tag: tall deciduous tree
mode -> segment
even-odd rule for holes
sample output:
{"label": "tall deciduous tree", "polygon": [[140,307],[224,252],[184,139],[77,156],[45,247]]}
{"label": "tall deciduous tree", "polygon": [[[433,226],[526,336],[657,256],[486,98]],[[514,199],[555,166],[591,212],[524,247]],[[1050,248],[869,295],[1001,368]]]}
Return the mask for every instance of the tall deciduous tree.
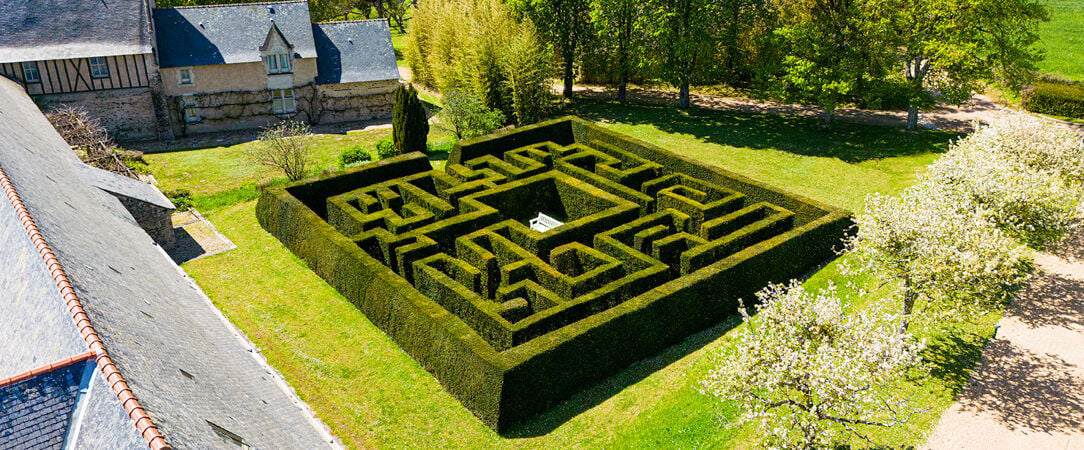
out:
{"label": "tall deciduous tree", "polygon": [[645,6],[643,0],[591,0],[591,19],[595,27],[599,43],[604,46],[612,58],[613,64],[611,70],[615,71],[618,85],[617,100],[622,102],[626,100],[628,84],[631,72],[638,66],[643,54],[643,36],[645,24]]}
{"label": "tall deciduous tree", "polygon": [[919,110],[933,105],[933,99],[926,91],[936,91],[943,102],[958,103],[968,99],[981,81],[993,82],[1011,88],[1018,88],[1032,76],[1042,52],[1031,46],[1039,39],[1034,30],[1039,22],[1048,20],[1047,13],[1039,0],[874,0],[878,21],[889,29],[887,47],[896,50],[910,89],[907,129],[917,129]]}
{"label": "tall deciduous tree", "polygon": [[703,72],[714,60],[716,48],[712,34],[717,18],[717,2],[709,0],[648,0],[651,16],[650,38],[652,42],[652,56],[662,78],[679,89],[679,108],[685,109],[691,105],[690,96],[690,85],[695,81],[703,79]]}
{"label": "tall deciduous tree", "polygon": [[873,49],[877,44],[874,24],[868,21],[868,0],[777,0],[776,4],[784,24],[775,31],[782,38],[784,74],[782,79],[787,95],[797,100],[813,102],[823,107],[825,112],[824,119],[825,126],[831,126],[836,108],[850,94],[869,67]]}
{"label": "tall deciduous tree", "polygon": [[509,4],[517,11],[531,19],[541,33],[553,46],[558,51],[563,67],[563,96],[572,97],[575,77],[575,64],[582,51],[582,47],[590,41],[593,35],[590,13],[591,11],[590,0],[510,0]]}

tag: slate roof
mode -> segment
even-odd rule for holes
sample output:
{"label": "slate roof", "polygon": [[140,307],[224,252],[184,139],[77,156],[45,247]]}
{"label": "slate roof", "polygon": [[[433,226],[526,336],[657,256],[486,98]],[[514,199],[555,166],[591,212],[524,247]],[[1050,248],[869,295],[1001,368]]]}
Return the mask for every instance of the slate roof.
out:
{"label": "slate roof", "polygon": [[317,84],[326,84],[389,80],[399,80],[399,74],[387,19],[357,21],[318,23],[312,25],[317,54],[318,75],[316,79]]}
{"label": "slate roof", "polygon": [[93,370],[94,361],[84,361],[41,374],[8,386],[0,386],[0,449],[62,449],[68,433],[80,388],[89,364]]}
{"label": "slate roof", "polygon": [[260,62],[262,58],[259,49],[264,43],[273,22],[294,48],[296,58],[313,58],[317,57],[312,34],[308,5],[306,1],[255,3],[193,7],[161,8],[153,10],[158,45],[160,66],[164,68],[237,63]]}
{"label": "slate roof", "polygon": [[78,162],[75,167],[86,183],[113,194],[120,195],[145,202],[166,209],[175,209],[175,205],[158,189],[153,185],[88,165]]}
{"label": "slate roof", "polygon": [[[0,78],[0,167],[22,200],[22,204],[65,271],[75,295],[127,385],[169,444],[195,448],[222,448],[228,444],[209,424],[213,423],[243,438],[252,448],[317,448],[329,446],[332,439],[244,338],[136,223],[114,196],[86,184],[78,174],[75,155],[17,83]],[[32,297],[38,291],[0,284],[0,297],[29,310],[24,316],[7,319],[18,322],[13,328],[0,328],[0,342],[4,349],[26,347],[64,353],[56,344],[29,341],[41,335],[21,336],[19,330],[43,328],[55,312],[54,296]],[[111,403],[99,398],[100,414],[86,419],[84,433],[95,448],[130,447],[123,432],[108,428],[110,419],[117,416],[115,394]],[[4,254],[26,259],[23,270],[32,274],[33,255],[6,249],[21,245],[5,225],[0,233]],[[0,360],[0,370],[11,371],[6,352]],[[8,199],[0,197],[0,210],[12,209]],[[111,388],[92,391],[113,394]],[[130,419],[127,430],[135,430]]]}
{"label": "slate roof", "polygon": [[145,0],[4,0],[0,4],[0,63],[76,58],[98,56],[112,56],[151,53],[151,45],[149,9]]}

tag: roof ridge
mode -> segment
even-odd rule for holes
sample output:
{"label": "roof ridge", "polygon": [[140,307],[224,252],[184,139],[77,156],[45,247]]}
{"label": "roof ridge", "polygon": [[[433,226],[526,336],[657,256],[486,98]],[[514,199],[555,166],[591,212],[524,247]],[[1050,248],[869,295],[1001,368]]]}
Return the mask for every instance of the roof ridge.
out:
{"label": "roof ridge", "polygon": [[4,387],[50,372],[84,361],[95,358],[98,354],[91,349],[86,352],[56,361],[47,364],[15,375],[0,379],[0,387]]}
{"label": "roof ridge", "polygon": [[269,5],[293,3],[305,3],[307,7],[307,0],[286,0],[284,1],[266,1],[256,2],[234,3],[223,4],[201,5],[187,5],[168,7],[157,7],[153,10],[189,9],[197,9],[224,8],[251,5]]}
{"label": "roof ridge", "polygon": [[333,21],[313,22],[313,25],[336,24],[356,23],[369,22],[388,22],[388,18],[377,18],[375,19],[365,19],[349,20]]}
{"label": "roof ridge", "polygon": [[0,190],[4,191],[31,241],[43,259],[66,304],[76,326],[90,350],[96,354],[96,361],[107,382],[111,387],[140,434],[153,450],[172,450],[139,402],[107,352],[103,343],[90,321],[64,270],[53,251],[43,237],[4,170],[0,166]]}

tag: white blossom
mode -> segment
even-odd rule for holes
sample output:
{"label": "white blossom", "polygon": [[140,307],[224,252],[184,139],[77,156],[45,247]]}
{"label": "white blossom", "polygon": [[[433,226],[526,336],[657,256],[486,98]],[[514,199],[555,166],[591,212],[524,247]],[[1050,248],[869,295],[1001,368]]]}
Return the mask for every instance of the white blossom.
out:
{"label": "white blossom", "polygon": [[916,362],[923,344],[895,328],[899,315],[884,314],[877,308],[867,308],[846,314],[833,286],[810,294],[793,281],[788,285],[771,285],[758,294],[761,302],[754,317],[740,309],[748,328],[717,355],[715,365],[702,384],[702,391],[727,401],[737,401],[743,408],[737,423],[753,423],[765,433],[767,445],[788,448],[805,448],[838,442],[846,433],[864,437],[866,428],[889,426],[906,421],[912,413],[905,400],[893,397],[890,387]]}

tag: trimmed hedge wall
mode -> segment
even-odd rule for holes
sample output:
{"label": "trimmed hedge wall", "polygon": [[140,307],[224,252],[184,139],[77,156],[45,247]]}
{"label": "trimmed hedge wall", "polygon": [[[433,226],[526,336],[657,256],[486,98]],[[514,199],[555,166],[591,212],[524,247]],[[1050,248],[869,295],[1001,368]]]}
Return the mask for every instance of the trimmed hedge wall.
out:
{"label": "trimmed hedge wall", "polygon": [[[735,313],[738,298],[749,297],[766,284],[800,276],[835,256],[834,248],[851,225],[848,213],[673,155],[657,147],[617,135],[576,118],[564,118],[458,144],[449,156],[446,173],[432,171],[423,154],[403,155],[323,177],[265,189],[256,208],[259,222],[390,336],[487,425],[499,431],[539,413],[587,387]],[[540,233],[524,223],[539,209],[568,217],[565,225]]]}
{"label": "trimmed hedge wall", "polygon": [[1079,119],[1084,119],[1084,85],[1074,83],[1070,84],[1063,83],[1040,82],[1031,88],[1024,91],[1023,102],[1026,109],[1032,112]]}

